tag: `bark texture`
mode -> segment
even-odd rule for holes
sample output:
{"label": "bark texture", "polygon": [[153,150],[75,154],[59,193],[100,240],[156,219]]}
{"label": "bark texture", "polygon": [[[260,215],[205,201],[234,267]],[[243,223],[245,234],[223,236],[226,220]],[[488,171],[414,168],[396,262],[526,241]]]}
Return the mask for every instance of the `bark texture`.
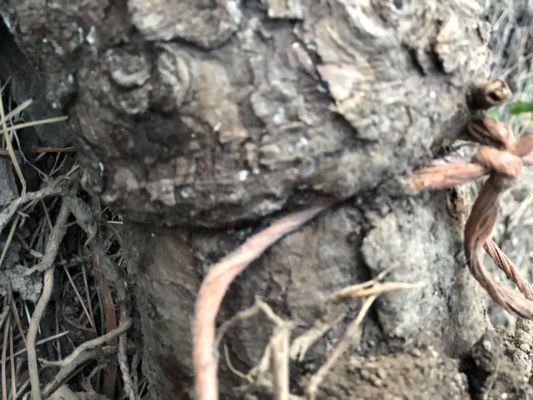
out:
{"label": "bark texture", "polygon": [[393,176],[406,171],[429,155],[429,147],[444,136],[452,137],[465,112],[465,91],[474,80],[486,77],[489,52],[485,45],[490,27],[479,20],[476,2],[450,2],[441,6],[437,2],[347,1],[263,1],[113,1],[100,0],[80,2],[12,2],[12,13],[4,12],[20,45],[35,60],[46,78],[47,98],[71,115],[78,145],[83,146],[83,155],[101,179],[93,188],[101,190],[104,199],[136,221],[215,227],[257,218],[282,209],[291,197],[308,199],[310,191],[345,197],[376,187]]}
{"label": "bark texture", "polygon": [[[196,292],[207,267],[234,247],[276,212],[310,204],[315,197],[325,195],[347,200],[312,223],[281,241],[240,277],[225,300],[221,320],[252,303],[260,295],[280,315],[295,322],[296,334],[306,329],[324,310],[325,300],[332,290],[366,280],[393,266],[392,280],[424,283],[423,288],[382,295],[368,320],[357,356],[372,358],[410,390],[426,387],[431,398],[473,396],[461,360],[489,326],[485,308],[485,295],[463,265],[461,223],[468,209],[468,199],[439,193],[409,197],[396,183],[396,177],[426,162],[457,136],[468,115],[466,95],[474,81],[487,78],[490,52],[487,47],[490,26],[481,20],[481,8],[476,1],[368,0],[180,0],[89,0],[83,1],[1,0],[3,19],[32,66],[37,67],[47,100],[70,117],[70,134],[63,140],[76,143],[87,171],[86,185],[129,221],[126,242],[130,250],[145,350],[144,369],[155,399],[191,399],[191,320]],[[244,370],[257,363],[270,332],[269,323],[258,317],[242,323],[226,337],[233,364]],[[293,371],[292,384],[298,388],[298,378],[322,364],[327,349],[341,334],[341,328],[330,331]],[[347,393],[355,393],[361,380],[333,373],[325,386],[324,398],[335,398],[339,386]],[[388,398],[397,392],[394,385],[372,385],[367,398]],[[222,367],[221,391],[233,399],[233,385],[242,383]],[[433,349],[421,368],[411,348]],[[453,381],[447,393],[438,390]]]}

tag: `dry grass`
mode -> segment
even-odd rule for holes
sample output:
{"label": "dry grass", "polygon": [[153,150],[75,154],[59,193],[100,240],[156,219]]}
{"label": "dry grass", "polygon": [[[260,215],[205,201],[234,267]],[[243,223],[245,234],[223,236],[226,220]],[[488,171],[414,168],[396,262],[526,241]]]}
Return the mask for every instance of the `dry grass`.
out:
{"label": "dry grass", "polygon": [[4,93],[0,98],[0,133],[2,137],[0,156],[9,159],[18,196],[0,210],[0,290],[5,293],[0,310],[0,325],[2,400],[24,399],[31,391],[33,399],[48,398],[57,389],[71,393],[69,399],[78,391],[84,394],[99,393],[110,399],[120,398],[139,399],[146,395],[146,380],[137,374],[140,370],[138,350],[128,346],[127,329],[131,326],[124,283],[114,278],[123,267],[124,257],[121,248],[121,221],[79,188],[79,174],[72,147],[58,148],[43,147],[30,149],[25,141],[34,125],[62,121],[64,117],[35,121],[22,120],[23,111],[32,105],[30,100],[16,107]]}

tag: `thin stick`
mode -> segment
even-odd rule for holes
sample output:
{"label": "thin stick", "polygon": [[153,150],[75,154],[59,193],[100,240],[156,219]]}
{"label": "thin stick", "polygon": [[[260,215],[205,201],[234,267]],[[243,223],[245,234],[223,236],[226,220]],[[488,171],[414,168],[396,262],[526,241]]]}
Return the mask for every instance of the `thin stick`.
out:
{"label": "thin stick", "polygon": [[19,220],[19,216],[17,216],[13,222],[10,229],[7,237],[2,250],[0,257],[0,266],[2,265],[13,239]]}
{"label": "thin stick", "polygon": [[72,146],[64,147],[63,148],[59,147],[46,147],[36,146],[32,148],[35,152],[42,153],[64,153],[75,152],[76,148]]}
{"label": "thin stick", "polygon": [[[250,307],[244,310],[240,311],[222,324],[218,330],[215,342],[215,349],[217,352],[223,337],[229,328],[230,328],[238,322],[242,320],[247,319],[262,311],[269,320],[276,325],[277,330],[282,328],[286,330],[290,329],[290,324],[289,324],[275,314],[268,304],[257,297],[254,304]],[[224,345],[224,353],[228,366],[232,372],[241,378],[247,380],[249,384],[253,382],[252,375],[252,371],[260,368],[255,368],[246,375],[237,370],[232,364],[229,355],[228,349],[226,345]],[[275,344],[275,339],[271,338],[268,347],[275,346],[279,347],[280,343]],[[268,353],[267,349],[264,353]],[[269,354],[267,358],[271,357]]]}
{"label": "thin stick", "polygon": [[[51,336],[44,339],[42,339],[36,342],[36,346],[40,346],[41,345],[60,338],[65,336],[71,332],[67,330]],[[10,360],[15,358],[25,353],[27,353],[27,349],[25,348],[16,352],[11,356],[9,358]]]}
{"label": "thin stick", "polygon": [[288,215],[250,238],[246,242],[217,263],[213,265],[201,284],[197,300],[193,329],[193,362],[195,373],[195,383],[198,400],[218,400],[217,368],[217,360],[215,356],[215,320],[224,295],[232,281],[252,262],[256,259],[269,247],[285,235],[297,229],[329,206],[321,205]]}
{"label": "thin stick", "polygon": [[229,328],[230,328],[236,323],[243,320],[251,317],[258,313],[261,309],[258,302],[258,299],[256,299],[255,303],[250,307],[244,310],[238,312],[229,319],[223,322],[219,328],[217,334],[215,342],[215,348],[218,349],[223,337]]}
{"label": "thin stick", "polygon": [[0,315],[0,328],[2,327],[6,320],[8,316],[9,312],[9,308],[8,303],[9,299],[8,298],[4,298],[4,305],[2,311],[2,312]]}
{"label": "thin stick", "polygon": [[272,347],[271,358],[271,366],[274,388],[274,400],[289,400],[290,395],[289,390],[289,375],[290,329],[290,323],[284,323],[276,327],[270,343]]}
{"label": "thin stick", "polygon": [[14,399],[12,400],[16,400],[26,389],[29,385],[30,384],[30,380],[28,378],[19,388],[14,395]]}
{"label": "thin stick", "polygon": [[2,393],[2,400],[7,399],[7,385],[5,357],[7,355],[5,354],[7,346],[7,336],[6,334],[9,328],[10,323],[9,314],[10,309],[8,304],[10,299],[4,298],[4,305],[2,313],[0,317],[0,327],[4,326],[4,323],[6,323],[4,330],[4,337],[2,350],[1,361],[1,371]]}
{"label": "thin stick", "polygon": [[88,321],[92,328],[96,330],[96,326],[92,316],[87,307],[83,298],[77,288],[72,278],[70,273],[64,265],[63,268],[71,285],[80,304],[88,320]]}
{"label": "thin stick", "polygon": [[[96,281],[98,295],[103,312],[102,314],[104,319],[105,331],[111,331],[117,328],[117,319],[114,300],[105,275],[103,271],[111,271],[116,267],[108,258],[104,249],[96,240],[92,240],[89,245],[93,258],[93,263],[92,274]],[[115,387],[117,377],[117,365],[114,363],[109,363],[104,371],[103,380],[103,394],[109,397],[114,397]],[[119,297],[125,298],[124,290],[118,282],[117,289]],[[105,343],[109,346],[113,346],[117,344],[116,338],[108,343]],[[95,200],[92,205],[99,210],[99,203]],[[121,355],[121,350],[119,345],[119,358]],[[124,337],[121,341],[125,341]]]}
{"label": "thin stick", "polygon": [[10,318],[8,318],[4,329],[3,342],[2,352],[1,357],[1,372],[2,378],[1,376],[2,384],[2,400],[7,400],[7,381],[6,374],[7,376],[6,369],[6,352],[7,352],[10,323]]}
{"label": "thin stick", "polygon": [[9,129],[6,122],[6,118],[3,101],[0,95],[0,124],[2,127],[2,133],[4,136],[5,141],[7,150],[11,161],[22,186],[22,191],[21,195],[24,195],[26,192],[26,182],[23,174],[14,151],[11,134],[9,133]]}
{"label": "thin stick", "polygon": [[223,347],[224,351],[224,355],[226,363],[230,371],[237,376],[242,379],[247,381],[249,384],[254,382],[253,381],[253,380],[250,376],[243,373],[236,368],[231,361],[231,358],[230,358],[228,346],[225,343]]}
{"label": "thin stick", "polygon": [[44,277],[43,290],[31,319],[27,334],[27,338],[28,370],[30,375],[31,391],[33,400],[41,400],[41,396],[40,381],[38,371],[36,348],[36,338],[40,321],[45,310],[51,295],[54,283],[53,274],[54,276],[54,268],[51,268],[45,272]]}
{"label": "thin stick", "polygon": [[44,212],[46,223],[47,221],[50,230],[54,229],[53,228],[53,224],[51,220],[50,215],[47,208],[45,203],[42,198],[39,201]]}
{"label": "thin stick", "polygon": [[361,333],[361,324],[370,307],[377,297],[377,295],[373,295],[365,299],[356,318],[349,324],[345,332],[324,364],[320,368],[311,378],[306,391],[309,398],[314,399],[319,386],[328,372],[339,358],[354,342],[359,340]]}
{"label": "thin stick", "polygon": [[[89,311],[91,316],[91,320],[92,320],[94,324],[94,312],[92,308],[91,299],[87,277],[85,265],[83,262],[81,265],[83,281],[84,283],[84,288],[88,309]],[[66,264],[65,266],[64,264],[64,268],[67,268]]]}
{"label": "thin stick", "polygon": [[303,361],[307,352],[311,345],[312,345],[328,331],[339,323],[346,317],[346,313],[341,312],[336,315],[331,315],[327,316],[325,321],[317,320],[314,323],[312,327],[293,340],[290,347],[290,355],[291,359],[301,362]]}
{"label": "thin stick", "polygon": [[26,100],[1,118],[0,123],[1,124],[3,124],[8,121],[18,116],[16,115],[18,114],[31,105],[33,101],[32,99],[27,99],[29,100]]}
{"label": "thin stick", "polygon": [[52,268],[54,262],[57,256],[59,249],[59,247],[66,232],[67,228],[66,224],[70,211],[65,200],[63,200],[60,209],[54,228],[52,230],[47,242],[44,254],[37,265],[30,269],[24,274],[30,275],[36,272],[44,272]]}
{"label": "thin stick", "polygon": [[63,200],[60,209],[55,225],[48,239],[45,253],[39,265],[45,269],[44,278],[43,289],[29,324],[26,341],[28,358],[28,369],[30,376],[32,400],[41,400],[41,393],[36,350],[36,339],[40,322],[51,296],[54,284],[54,267],[53,263],[57,254],[59,248],[59,244],[64,236],[66,230],[65,228],[69,213],[69,209],[65,200]]}
{"label": "thin stick", "polygon": [[0,214],[0,234],[7,224],[15,214],[20,206],[29,202],[54,195],[58,195],[62,193],[63,189],[61,188],[54,182],[43,188],[35,192],[30,192],[23,195],[12,201]]}
{"label": "thin stick", "polygon": [[[126,349],[127,337],[125,333],[119,335],[118,353],[117,358],[119,363],[119,367],[122,375],[123,385],[123,389],[130,400],[139,400],[137,389],[132,380],[129,367]],[[127,298],[125,286],[120,281],[117,285],[118,301],[120,304],[120,323],[122,323],[128,319],[128,312],[125,303]],[[102,256],[109,266],[110,265],[116,268],[114,263],[107,259],[105,253],[100,246],[98,247],[99,253],[95,254],[95,258]]]}
{"label": "thin stick", "polygon": [[16,131],[16,130],[30,127],[53,123],[60,122],[64,121],[68,119],[68,117],[64,116],[60,117],[54,117],[38,120],[13,125],[9,127],[1,129],[0,133],[4,133]]}
{"label": "thin stick", "polygon": [[[139,400],[134,388],[129,370],[126,349],[126,337],[125,333],[119,334],[118,354],[117,356],[123,380],[124,387],[124,391],[130,400]],[[127,319],[125,306],[123,306],[121,312],[121,323]]]}
{"label": "thin stick", "polygon": [[16,307],[15,301],[12,297],[11,300],[11,305],[12,313],[14,317],[15,323],[24,343],[25,348],[26,346],[26,336],[22,327],[22,325],[19,317],[17,308]]}
{"label": "thin stick", "polygon": [[10,350],[10,361],[11,383],[11,397],[12,399],[15,395],[16,391],[16,375],[15,368],[14,353],[13,332],[13,327],[10,327],[10,340],[9,344]]}
{"label": "thin stick", "polygon": [[416,288],[421,286],[421,283],[414,283],[416,284],[401,282],[385,282],[383,283],[379,283],[367,288],[362,288],[358,285],[354,285],[354,287],[347,287],[340,290],[334,293],[330,298],[334,301],[339,301],[344,300],[350,298],[354,298],[365,297],[376,294],[393,291],[400,289],[411,289]]}
{"label": "thin stick", "polygon": [[85,352],[79,355],[73,362],[66,365],[60,369],[56,375],[45,387],[42,392],[43,396],[46,398],[52,394],[64,381],[68,379],[71,374],[79,367],[88,361],[101,358],[107,356],[116,352],[116,347],[105,347]]}
{"label": "thin stick", "polygon": [[62,360],[54,361],[48,361],[42,360],[44,365],[51,366],[55,366],[64,367],[69,364],[74,363],[77,358],[83,353],[89,350],[102,345],[107,342],[119,335],[125,332],[130,327],[132,323],[132,319],[127,319],[122,323],[115,329],[109,332],[94,339],[85,342],[72,351],[71,354]]}

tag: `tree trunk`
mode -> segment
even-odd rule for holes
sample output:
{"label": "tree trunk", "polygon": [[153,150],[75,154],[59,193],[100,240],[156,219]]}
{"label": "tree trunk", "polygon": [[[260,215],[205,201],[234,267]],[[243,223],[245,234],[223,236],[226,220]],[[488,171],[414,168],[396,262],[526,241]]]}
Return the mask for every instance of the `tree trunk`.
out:
{"label": "tree trunk", "polygon": [[[278,243],[239,277],[224,300],[220,321],[253,304],[256,295],[270,305],[278,315],[294,323],[293,337],[309,328],[326,310],[326,301],[331,291],[369,279],[392,267],[389,280],[423,283],[423,287],[381,295],[365,322],[362,342],[326,378],[319,398],[463,398],[476,395],[476,378],[467,366],[473,345],[491,325],[486,317],[486,295],[466,270],[462,249],[462,223],[469,208],[469,198],[454,191],[411,196],[400,185],[397,178],[427,163],[456,137],[469,115],[466,96],[473,83],[489,77],[488,24],[480,19],[482,10],[476,1],[368,0],[196,0],[90,0],[82,1],[6,0],[0,2],[5,23],[31,64],[38,68],[48,103],[69,116],[71,134],[63,140],[75,143],[86,171],[85,185],[128,221],[126,247],[129,253],[144,346],[143,366],[154,399],[192,399],[191,324],[197,290],[209,266],[244,241],[250,233],[266,225],[276,213],[302,208],[325,196],[342,201],[308,225]],[[224,337],[233,366],[244,371],[257,364],[273,327],[266,318],[254,317],[239,324]],[[301,394],[301,378],[319,367],[357,309],[347,305],[348,318],[318,341],[302,362],[291,363],[291,389]],[[222,355],[220,391],[233,399],[236,386],[244,382],[230,372]],[[364,363],[377,365],[383,376]]]}

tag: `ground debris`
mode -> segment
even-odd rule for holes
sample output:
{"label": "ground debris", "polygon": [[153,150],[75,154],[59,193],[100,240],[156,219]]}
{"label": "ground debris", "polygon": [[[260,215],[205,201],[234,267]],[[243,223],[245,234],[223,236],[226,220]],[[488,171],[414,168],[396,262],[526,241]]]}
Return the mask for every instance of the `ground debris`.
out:
{"label": "ground debris", "polygon": [[366,358],[362,357],[354,357],[338,363],[324,381],[320,388],[317,398],[324,399],[342,399],[355,398],[364,400],[377,399],[391,400],[400,398],[417,400],[428,399],[462,399],[469,398],[468,389],[468,382],[466,376],[459,371],[459,362],[443,355],[431,348],[416,349],[413,353],[406,352]]}
{"label": "ground debris", "polygon": [[[139,350],[127,346],[126,332],[132,323],[129,313],[129,298],[122,280],[111,281],[106,275],[121,277],[124,259],[121,247],[123,223],[81,189],[77,161],[71,147],[53,147],[51,143],[42,142],[27,132],[19,137],[17,131],[21,126],[29,129],[34,124],[61,121],[63,117],[27,122],[22,112],[32,104],[29,100],[17,106],[9,99],[4,105],[5,95],[0,100],[0,117],[6,150],[0,149],[0,292],[4,305],[0,312],[0,333],[3,337],[0,374],[2,399],[28,398],[31,387],[32,399],[102,400],[120,398],[122,391],[132,400],[138,400],[146,389],[146,381],[140,376]],[[104,277],[97,279],[94,269],[96,257],[89,244],[103,249],[98,257],[106,260]],[[121,375],[114,373],[120,363]],[[120,314],[120,325],[115,324]]]}
{"label": "ground debris", "polygon": [[26,274],[27,268],[21,265],[16,265],[12,268],[0,271],[0,294],[4,296],[8,294],[11,291],[20,295],[22,299],[34,303],[37,301],[42,289],[42,283],[40,277],[34,276],[29,276]]}
{"label": "ground debris", "polygon": [[472,397],[476,399],[512,399],[527,398],[531,395],[532,359],[533,353],[529,345],[524,346],[507,334],[502,334],[495,331],[487,331],[472,348],[469,355],[463,361],[464,372],[468,375]]}
{"label": "ground debris", "polygon": [[14,199],[17,195],[17,190],[12,171],[8,160],[0,155],[0,207],[4,206]]}

